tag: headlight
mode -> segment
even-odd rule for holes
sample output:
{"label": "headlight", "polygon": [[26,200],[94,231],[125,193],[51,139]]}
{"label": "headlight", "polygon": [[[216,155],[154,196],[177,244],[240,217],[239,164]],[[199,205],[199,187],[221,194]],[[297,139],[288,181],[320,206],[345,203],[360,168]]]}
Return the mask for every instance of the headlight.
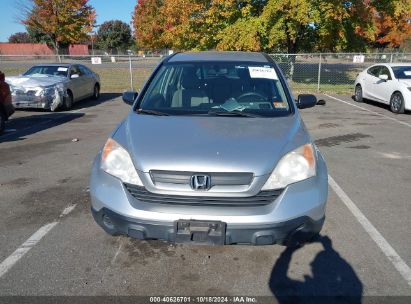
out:
{"label": "headlight", "polygon": [[290,152],[281,158],[276,167],[269,178],[265,184],[262,188],[262,190],[269,190],[283,188],[293,183],[304,180],[316,175],[316,165],[314,151],[312,144],[307,144],[302,146],[295,150]]}
{"label": "headlight", "polygon": [[54,96],[56,92],[56,87],[52,86],[54,87],[50,87],[44,88],[40,91],[40,95],[43,96]]}
{"label": "headlight", "polygon": [[143,186],[130,157],[127,151],[121,146],[117,142],[110,138],[107,141],[103,149],[101,160],[101,169],[107,173],[115,177],[119,178],[123,182],[136,185]]}
{"label": "headlight", "polygon": [[43,88],[41,90],[39,93],[39,95],[44,96],[53,96],[57,95],[62,92],[64,91],[64,85],[60,83],[56,84],[55,85]]}

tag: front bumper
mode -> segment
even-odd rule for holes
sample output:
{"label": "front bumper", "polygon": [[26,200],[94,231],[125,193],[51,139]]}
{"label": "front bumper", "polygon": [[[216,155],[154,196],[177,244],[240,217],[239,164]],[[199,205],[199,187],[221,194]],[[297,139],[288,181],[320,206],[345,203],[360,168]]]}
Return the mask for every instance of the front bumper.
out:
{"label": "front bumper", "polygon": [[[267,225],[246,225],[242,227],[232,227],[228,224],[225,236],[225,244],[246,244],[259,245],[286,244],[293,241],[301,241],[309,239],[316,234],[320,232],[324,222],[324,217],[315,221],[304,215],[304,217],[293,219],[283,223],[278,223]],[[112,235],[127,235],[134,238],[143,240],[146,239],[154,239],[165,240],[171,242],[175,242],[175,224],[168,222],[154,222],[137,220],[120,215],[103,207],[99,212],[91,208],[92,213],[95,220],[106,232]]]}
{"label": "front bumper", "polygon": [[405,110],[410,110],[411,112],[411,91],[407,89],[404,89],[402,93],[403,93],[404,102],[404,106]]}
{"label": "front bumper", "polygon": [[[93,165],[90,184],[91,204],[95,220],[107,232],[114,235],[122,234],[141,239],[160,239],[174,242],[174,226],[176,221],[181,220],[220,221],[227,224],[225,244],[239,243],[256,244],[266,244],[283,243],[296,232],[308,235],[318,233],[322,226],[325,215],[325,208],[328,196],[328,175],[324,160],[321,156],[317,159],[317,175],[304,181],[292,184],[285,188],[281,195],[267,205],[254,207],[192,206],[181,206],[170,204],[160,204],[143,202],[136,199],[126,188],[120,180],[100,170],[100,155],[98,155]],[[109,220],[104,222],[104,214]]]}
{"label": "front bumper", "polygon": [[45,109],[50,110],[48,109],[54,110],[61,106],[65,97],[64,93],[59,91],[53,95],[47,96],[24,96],[12,95],[12,103],[14,107],[18,109],[21,108]]}

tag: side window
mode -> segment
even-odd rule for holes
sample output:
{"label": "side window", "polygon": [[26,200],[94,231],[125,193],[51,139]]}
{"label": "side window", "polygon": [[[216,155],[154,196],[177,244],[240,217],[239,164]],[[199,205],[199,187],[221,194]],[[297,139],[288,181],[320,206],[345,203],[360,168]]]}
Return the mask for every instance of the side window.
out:
{"label": "side window", "polygon": [[78,73],[80,76],[84,76],[86,74],[82,71],[84,70],[80,67],[82,66],[77,66]]}
{"label": "side window", "polygon": [[378,77],[379,76],[379,72],[381,68],[381,66],[376,66],[369,68],[367,71],[367,73],[375,77]]}
{"label": "side window", "polygon": [[384,66],[382,66],[379,72],[379,75],[378,76],[386,74],[384,75],[388,75],[388,80],[391,80],[392,79],[391,74],[388,68]]}
{"label": "side window", "polygon": [[81,74],[79,70],[78,66],[72,66],[71,69],[70,73],[70,77],[75,74],[79,74],[77,75],[81,76]]}
{"label": "side window", "polygon": [[155,85],[153,88],[152,93],[152,95],[160,94],[164,96],[164,91],[165,83],[166,83],[170,73],[170,69],[167,69],[159,80]]}
{"label": "side window", "polygon": [[79,66],[79,69],[81,73],[81,75],[89,75],[89,73],[87,69],[83,66]]}

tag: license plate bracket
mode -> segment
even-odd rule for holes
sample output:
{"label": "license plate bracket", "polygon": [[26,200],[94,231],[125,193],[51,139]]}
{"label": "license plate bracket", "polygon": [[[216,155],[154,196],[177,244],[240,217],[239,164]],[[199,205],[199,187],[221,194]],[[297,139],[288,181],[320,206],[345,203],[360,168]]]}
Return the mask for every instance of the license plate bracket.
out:
{"label": "license plate bracket", "polygon": [[174,226],[175,236],[175,243],[191,243],[195,244],[216,245],[225,245],[226,229],[226,223],[219,221],[212,221],[190,220],[177,220]]}

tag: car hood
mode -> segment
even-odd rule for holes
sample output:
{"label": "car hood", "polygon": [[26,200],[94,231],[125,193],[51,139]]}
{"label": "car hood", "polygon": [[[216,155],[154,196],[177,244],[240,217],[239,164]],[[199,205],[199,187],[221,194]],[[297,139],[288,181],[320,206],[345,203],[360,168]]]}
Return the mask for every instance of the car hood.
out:
{"label": "car hood", "polygon": [[9,85],[17,87],[45,87],[54,85],[58,83],[62,83],[66,81],[66,77],[56,76],[37,77],[23,76],[14,76],[10,77],[6,77],[6,81]]}
{"label": "car hood", "polygon": [[286,153],[306,143],[311,141],[304,125],[298,113],[286,117],[276,118],[213,117],[179,116],[154,116],[138,114],[131,112],[123,125],[115,135],[115,139],[127,148],[137,169],[144,172],[155,170],[200,172],[249,172],[257,176],[264,175],[270,173],[281,157]]}

